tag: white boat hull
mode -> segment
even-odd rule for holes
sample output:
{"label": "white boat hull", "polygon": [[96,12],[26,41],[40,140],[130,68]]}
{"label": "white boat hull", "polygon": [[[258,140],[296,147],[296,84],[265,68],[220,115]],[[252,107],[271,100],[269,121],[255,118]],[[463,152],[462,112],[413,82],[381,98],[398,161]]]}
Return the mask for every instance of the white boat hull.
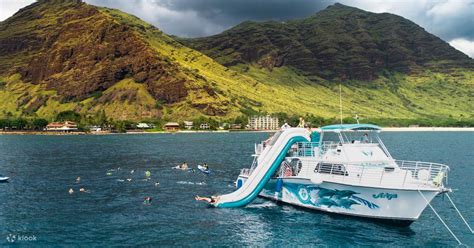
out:
{"label": "white boat hull", "polygon": [[[313,184],[310,180],[301,178],[288,178],[279,183],[274,179],[270,180],[260,193],[259,196],[305,208],[314,209],[332,213],[348,215],[376,219],[385,220],[403,225],[408,225],[419,218],[421,214],[428,204],[418,190],[397,189],[393,189],[370,187],[365,187],[329,182],[323,182],[320,184]],[[420,190],[426,199],[430,201],[441,191],[435,190],[426,190]],[[245,180],[245,177],[239,177],[240,180]]]}

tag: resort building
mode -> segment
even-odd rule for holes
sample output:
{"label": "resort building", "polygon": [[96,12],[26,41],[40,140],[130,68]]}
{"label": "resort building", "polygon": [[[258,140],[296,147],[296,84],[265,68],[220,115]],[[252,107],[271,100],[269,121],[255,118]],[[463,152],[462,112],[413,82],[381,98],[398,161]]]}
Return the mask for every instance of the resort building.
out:
{"label": "resort building", "polygon": [[279,129],[279,121],[277,117],[273,117],[269,115],[265,115],[267,116],[254,116],[249,118],[248,121],[248,128],[254,130],[275,130]]}
{"label": "resort building", "polygon": [[178,131],[179,129],[179,124],[175,122],[170,122],[166,123],[163,127],[163,128],[165,131],[169,131],[173,132],[174,131]]}
{"label": "resort building", "polygon": [[193,122],[191,121],[184,121],[184,125],[185,129],[191,130],[193,127]]}
{"label": "resort building", "polygon": [[74,122],[70,121],[67,121],[63,122],[53,122],[48,124],[45,129],[47,131],[61,131],[65,132],[76,131],[78,130],[77,124]]}

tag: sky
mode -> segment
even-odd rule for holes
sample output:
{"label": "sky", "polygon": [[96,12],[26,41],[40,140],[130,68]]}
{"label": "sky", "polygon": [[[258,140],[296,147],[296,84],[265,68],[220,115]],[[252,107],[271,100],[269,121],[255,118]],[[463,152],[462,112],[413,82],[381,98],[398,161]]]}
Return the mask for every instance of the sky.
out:
{"label": "sky", "polygon": [[[134,15],[154,25],[169,34],[185,37],[198,37],[207,36],[219,33],[246,20],[260,21],[265,20],[286,20],[307,17],[337,2],[369,11],[378,13],[387,12],[402,16],[416,23],[429,32],[441,38],[457,49],[474,58],[474,0],[340,0],[85,0],[85,2],[95,5],[115,8]],[[21,8],[30,4],[36,0],[0,0],[0,21],[5,19],[12,15]]]}

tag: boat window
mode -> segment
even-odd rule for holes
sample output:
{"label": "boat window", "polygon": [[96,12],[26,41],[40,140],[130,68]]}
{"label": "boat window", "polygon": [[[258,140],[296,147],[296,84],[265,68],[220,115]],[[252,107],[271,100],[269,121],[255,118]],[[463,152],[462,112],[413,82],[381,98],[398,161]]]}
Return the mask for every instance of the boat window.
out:
{"label": "boat window", "polygon": [[330,132],[326,132],[325,134],[324,132],[323,141],[325,143],[337,143],[341,142],[340,139],[339,135],[338,133]]}
{"label": "boat window", "polygon": [[376,132],[366,131],[356,131],[352,132],[344,132],[342,133],[347,144],[348,143],[356,144],[363,143],[376,143],[377,141],[377,134]]}
{"label": "boat window", "polygon": [[342,164],[336,164],[320,162],[321,163],[318,163],[314,171],[314,172],[318,173],[327,174],[341,175],[348,176],[348,172],[346,170],[345,166]]}

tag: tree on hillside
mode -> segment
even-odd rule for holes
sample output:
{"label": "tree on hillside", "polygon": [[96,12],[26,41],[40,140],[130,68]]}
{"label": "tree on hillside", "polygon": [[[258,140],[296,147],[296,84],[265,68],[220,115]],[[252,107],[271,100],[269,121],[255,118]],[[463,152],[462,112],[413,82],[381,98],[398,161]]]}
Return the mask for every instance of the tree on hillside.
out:
{"label": "tree on hillside", "polygon": [[55,121],[72,121],[77,122],[77,123],[81,121],[81,115],[75,111],[69,110],[70,111],[65,111],[58,113],[55,119],[57,120]]}
{"label": "tree on hillside", "polygon": [[33,119],[31,123],[31,128],[35,130],[42,130],[48,125],[48,121],[45,119],[39,118],[41,119]]}
{"label": "tree on hillside", "polygon": [[10,120],[6,119],[0,119],[0,129],[5,130],[10,127]]}
{"label": "tree on hillside", "polygon": [[103,108],[101,111],[95,113],[94,120],[94,124],[100,126],[100,127],[104,127],[107,126],[108,122],[107,116]]}

